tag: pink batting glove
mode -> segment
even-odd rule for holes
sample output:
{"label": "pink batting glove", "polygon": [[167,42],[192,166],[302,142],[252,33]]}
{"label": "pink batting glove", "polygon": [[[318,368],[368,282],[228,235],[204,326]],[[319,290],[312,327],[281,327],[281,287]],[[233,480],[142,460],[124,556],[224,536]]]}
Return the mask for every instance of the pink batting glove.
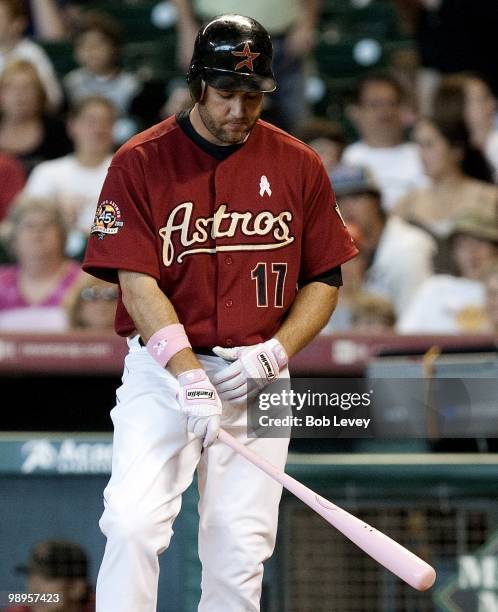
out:
{"label": "pink batting glove", "polygon": [[217,439],[220,427],[222,408],[222,404],[217,392],[203,369],[194,369],[182,373],[177,377],[180,386],[177,397],[180,410],[187,415],[187,429],[196,436],[203,438],[203,446],[208,447]]}
{"label": "pink batting glove", "polygon": [[247,347],[240,347],[233,349],[225,349],[221,347],[213,347],[213,353],[233,363],[215,374],[212,379],[221,399],[234,404],[243,404],[253,397],[263,388],[278,378],[281,370],[288,364],[288,357],[284,348],[278,340],[273,338],[263,343]]}

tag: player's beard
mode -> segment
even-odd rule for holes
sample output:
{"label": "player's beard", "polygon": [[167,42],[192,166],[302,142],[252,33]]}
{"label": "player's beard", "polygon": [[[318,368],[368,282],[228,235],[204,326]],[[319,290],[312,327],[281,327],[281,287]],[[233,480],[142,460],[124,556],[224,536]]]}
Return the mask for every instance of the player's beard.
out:
{"label": "player's beard", "polygon": [[246,139],[260,115],[261,110],[254,119],[244,121],[244,125],[241,125],[240,130],[235,131],[227,129],[224,125],[217,122],[207,108],[207,106],[201,102],[198,105],[199,114],[203,123],[206,128],[221,144],[230,145],[241,143]]}

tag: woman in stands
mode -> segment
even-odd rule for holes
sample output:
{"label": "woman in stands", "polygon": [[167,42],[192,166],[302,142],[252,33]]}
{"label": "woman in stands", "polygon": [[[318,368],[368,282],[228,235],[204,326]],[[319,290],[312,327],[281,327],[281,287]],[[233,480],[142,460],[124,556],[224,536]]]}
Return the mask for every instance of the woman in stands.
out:
{"label": "woman in stands", "polygon": [[73,286],[78,280],[81,273],[78,264],[64,255],[64,247],[66,239],[66,229],[56,203],[46,200],[25,198],[16,202],[9,212],[7,224],[9,246],[16,263],[0,266],[0,330],[5,331],[31,332],[36,331],[48,332],[63,331],[67,329],[67,319],[63,305],[64,299]]}
{"label": "woman in stands", "polygon": [[45,91],[36,69],[32,64],[24,60],[16,60],[6,67],[0,78],[0,152],[9,154],[22,162],[28,174],[38,162],[66,155],[71,151],[71,145],[61,121],[46,114],[47,104]]}
{"label": "woman in stands", "polygon": [[498,178],[498,130],[496,126],[496,116],[497,104],[489,85],[486,81],[477,74],[469,73],[445,76],[441,81],[434,95],[434,112],[447,114],[452,112],[463,117],[468,128],[472,144],[481,151],[493,168],[495,182]]}
{"label": "woman in stands", "polygon": [[420,119],[415,128],[415,139],[418,144],[421,158],[430,183],[427,187],[415,190],[403,198],[394,209],[394,213],[430,232],[439,242],[439,252],[435,268],[442,272],[452,271],[449,259],[448,238],[454,227],[456,220],[464,211],[487,211],[490,215],[498,209],[498,188],[488,182],[491,177],[491,169],[481,152],[471,145],[468,129],[463,119],[450,112],[447,116],[440,115]]}

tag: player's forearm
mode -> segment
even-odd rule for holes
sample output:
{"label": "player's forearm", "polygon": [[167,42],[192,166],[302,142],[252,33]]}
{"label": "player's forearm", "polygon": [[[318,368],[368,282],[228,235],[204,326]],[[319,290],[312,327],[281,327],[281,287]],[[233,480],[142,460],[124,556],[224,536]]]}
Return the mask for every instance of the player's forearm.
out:
{"label": "player's forearm", "polygon": [[[120,283],[124,305],[135,324],[137,330],[146,344],[152,335],[160,329],[180,322],[173,306],[170,301],[159,288],[155,279],[147,275],[129,271],[119,270]],[[188,370],[202,367],[191,349],[183,349],[172,357],[168,363],[168,369],[175,375]]]}
{"label": "player's forearm", "polygon": [[336,306],[338,298],[338,289],[321,282],[313,282],[300,289],[286,319],[275,336],[284,347],[289,357],[293,356],[308,344],[320,331],[326,325]]}

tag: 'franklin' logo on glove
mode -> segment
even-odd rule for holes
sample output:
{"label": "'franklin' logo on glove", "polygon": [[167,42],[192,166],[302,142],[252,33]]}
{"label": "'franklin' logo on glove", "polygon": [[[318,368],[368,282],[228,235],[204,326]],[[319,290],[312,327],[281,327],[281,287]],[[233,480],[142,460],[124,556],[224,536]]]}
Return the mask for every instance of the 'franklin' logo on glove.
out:
{"label": "'franklin' logo on glove", "polygon": [[186,396],[187,400],[191,400],[204,399],[210,400],[214,399],[214,391],[205,389],[192,389],[187,391]]}
{"label": "'franklin' logo on glove", "polygon": [[264,351],[258,355],[258,359],[264,369],[266,377],[269,381],[276,377],[276,374],[268,355]]}

